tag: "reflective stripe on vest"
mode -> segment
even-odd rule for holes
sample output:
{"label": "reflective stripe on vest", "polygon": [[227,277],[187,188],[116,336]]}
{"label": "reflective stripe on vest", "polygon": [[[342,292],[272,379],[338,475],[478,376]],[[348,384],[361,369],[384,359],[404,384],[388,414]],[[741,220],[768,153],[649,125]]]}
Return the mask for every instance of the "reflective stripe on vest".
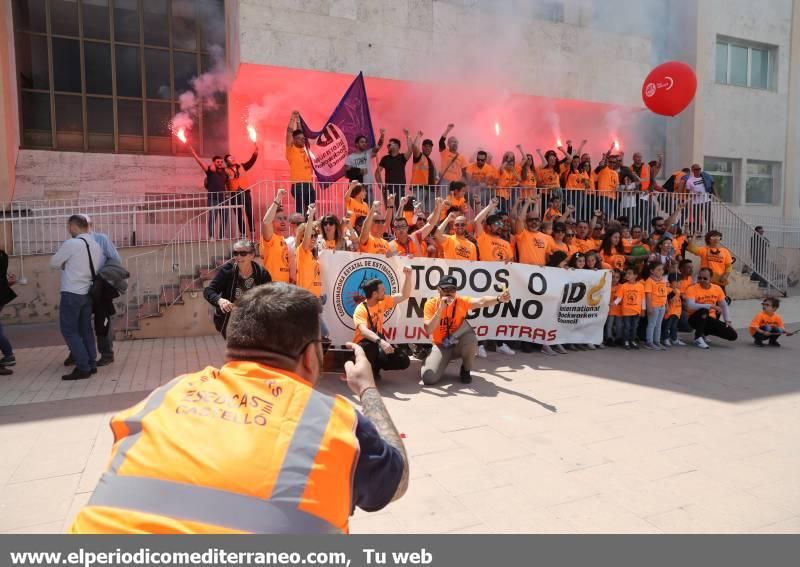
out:
{"label": "reflective stripe on vest", "polygon": [[139,411],[124,422],[131,433],[121,441],[113,458],[108,472],[104,474],[88,505],[124,509],[190,521],[196,521],[241,531],[257,533],[340,533],[339,529],[323,519],[299,509],[306,486],[333,411],[335,399],[312,390],[294,432],[269,500],[219,489],[153,478],[117,474],[131,448],[142,436],[142,420],[161,406],[170,390],[185,377],[181,376],[154,391]]}

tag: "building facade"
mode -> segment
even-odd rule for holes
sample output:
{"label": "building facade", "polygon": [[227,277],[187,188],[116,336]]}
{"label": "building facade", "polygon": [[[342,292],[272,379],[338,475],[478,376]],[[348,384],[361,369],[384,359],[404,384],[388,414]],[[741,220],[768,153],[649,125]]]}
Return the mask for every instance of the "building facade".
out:
{"label": "building facade", "polygon": [[[742,213],[791,219],[800,218],[800,117],[800,0],[749,2],[742,0],[597,1],[381,0],[10,0],[0,11],[0,200],[202,191],[201,174],[185,148],[170,132],[170,120],[182,107],[181,94],[192,87],[192,77],[225,69],[221,88],[196,107],[189,141],[206,157],[230,151],[245,160],[251,147],[244,126],[256,108],[263,151],[253,179],[286,179],[283,146],[288,115],[296,108],[311,126],[321,126],[356,73],[365,72],[374,126],[397,138],[405,127],[435,140],[451,121],[467,153],[483,146],[496,154],[517,145],[545,150],[571,138],[576,145],[584,138],[595,160],[616,140],[629,157],[641,150],[647,159],[664,152],[668,172],[697,161],[715,176],[722,197]],[[641,83],[652,66],[669,59],[683,60],[697,70],[699,88],[693,104],[676,118],[655,117],[641,105]]]}

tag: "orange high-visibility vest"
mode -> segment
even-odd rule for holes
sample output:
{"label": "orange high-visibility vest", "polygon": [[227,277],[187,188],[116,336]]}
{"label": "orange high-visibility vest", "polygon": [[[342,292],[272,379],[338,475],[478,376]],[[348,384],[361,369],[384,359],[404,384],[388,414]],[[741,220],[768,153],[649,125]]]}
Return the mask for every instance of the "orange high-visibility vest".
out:
{"label": "orange high-visibility vest", "polygon": [[[639,176],[641,180],[641,190],[645,191],[649,190],[651,182],[650,175],[651,177],[650,166],[646,163],[642,162],[641,168],[641,172]],[[631,170],[635,172],[634,168],[632,163]]]}
{"label": "orange high-visibility vest", "polygon": [[227,168],[228,176],[227,183],[229,191],[235,191],[248,189],[249,185],[246,175],[246,170],[239,164],[237,164],[232,167]]}
{"label": "orange high-visibility vest", "polygon": [[340,396],[333,398],[314,390],[311,384],[293,373],[250,362],[229,362],[219,370],[212,367],[180,377],[154,391],[146,400],[112,417],[111,426],[115,439],[109,465],[87,505],[79,513],[71,527],[71,533],[346,533],[352,504],[352,483],[360,448],[356,436],[357,414],[352,405]]}
{"label": "orange high-visibility vest", "polygon": [[[420,158],[417,162],[412,162],[412,172],[410,184],[413,185],[429,185],[429,164],[430,158],[421,153]],[[436,175],[434,167],[434,180]]]}

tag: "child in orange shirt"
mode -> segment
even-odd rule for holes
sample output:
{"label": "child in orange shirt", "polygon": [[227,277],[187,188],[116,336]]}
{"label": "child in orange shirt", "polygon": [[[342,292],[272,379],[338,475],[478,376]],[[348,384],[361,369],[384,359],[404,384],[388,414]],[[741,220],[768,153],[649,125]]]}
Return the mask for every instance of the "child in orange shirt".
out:
{"label": "child in orange shirt", "polygon": [[769,346],[780,347],[778,339],[781,335],[792,336],[795,332],[787,332],[781,317],[776,312],[780,305],[780,301],[776,298],[767,297],[762,301],[762,311],[757,314],[751,322],[749,327],[750,333],[754,338],[756,346],[763,347],[764,345],[763,341],[768,340]]}
{"label": "child in orange shirt", "polygon": [[621,306],[615,303],[615,300],[622,276],[622,272],[615,270],[612,273],[612,282],[610,303],[608,315],[604,329],[604,344],[608,346],[613,346],[617,342],[622,341],[622,310]]}
{"label": "child in orange shirt", "polygon": [[627,351],[632,348],[638,349],[639,345],[636,339],[638,323],[644,306],[645,296],[644,286],[641,281],[637,281],[637,272],[632,268],[625,269],[625,282],[618,287],[615,304],[620,305],[622,310],[622,332],[624,344]]}
{"label": "child in orange shirt", "polygon": [[678,325],[682,311],[682,304],[681,281],[678,274],[673,273],[668,275],[668,281],[670,289],[667,299],[667,310],[662,324],[661,343],[662,346],[668,348],[672,346],[685,346],[685,343],[678,338]]}
{"label": "child in orange shirt", "polygon": [[664,277],[664,265],[658,261],[647,264],[643,273],[643,284],[646,297],[646,307],[647,319],[645,348],[649,350],[662,350],[661,341],[661,331],[662,323],[667,307],[667,297],[669,293],[668,283]]}

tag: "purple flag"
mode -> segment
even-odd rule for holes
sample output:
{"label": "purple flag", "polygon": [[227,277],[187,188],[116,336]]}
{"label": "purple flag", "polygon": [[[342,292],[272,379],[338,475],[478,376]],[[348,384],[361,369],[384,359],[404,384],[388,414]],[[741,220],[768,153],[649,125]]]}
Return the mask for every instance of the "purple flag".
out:
{"label": "purple flag", "polygon": [[367,137],[368,147],[374,147],[375,141],[364,82],[363,73],[359,73],[333,112],[323,129],[319,131],[313,131],[301,117],[301,125],[307,140],[307,149],[318,180],[322,182],[336,181],[345,175],[345,161],[348,155],[355,147],[355,138],[361,134]]}

